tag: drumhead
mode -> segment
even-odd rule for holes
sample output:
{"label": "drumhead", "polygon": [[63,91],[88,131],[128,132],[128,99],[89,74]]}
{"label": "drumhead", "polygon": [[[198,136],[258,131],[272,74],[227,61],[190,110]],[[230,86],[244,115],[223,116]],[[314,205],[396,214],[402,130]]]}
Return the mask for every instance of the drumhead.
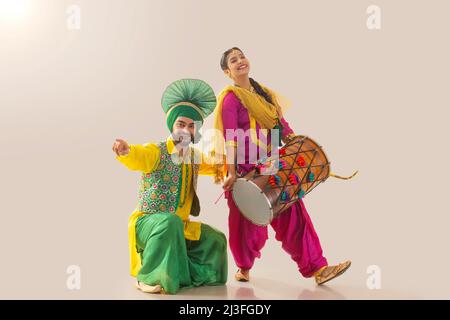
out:
{"label": "drumhead", "polygon": [[238,178],[233,185],[232,196],[238,208],[245,217],[253,223],[257,225],[264,226],[269,225],[273,218],[273,211],[270,203],[268,199],[258,186],[251,181],[243,178]]}

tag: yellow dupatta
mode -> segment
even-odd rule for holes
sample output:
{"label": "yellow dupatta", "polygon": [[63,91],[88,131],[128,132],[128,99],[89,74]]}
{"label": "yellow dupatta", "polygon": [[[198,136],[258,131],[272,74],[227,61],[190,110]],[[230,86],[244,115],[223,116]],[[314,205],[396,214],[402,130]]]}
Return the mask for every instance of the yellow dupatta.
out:
{"label": "yellow dupatta", "polygon": [[[256,121],[262,129],[271,129],[275,127],[283,115],[283,109],[287,106],[282,107],[280,104],[280,96],[268,88],[260,84],[264,91],[270,95],[274,104],[267,102],[263,97],[256,93],[250,91],[246,89],[231,85],[222,90],[217,99],[217,105],[215,111],[214,128],[216,131],[213,141],[213,145],[214,149],[211,153],[211,157],[216,163],[215,183],[221,183],[226,175],[227,170],[225,158],[225,144],[223,136],[223,130],[222,113],[223,101],[225,97],[230,91],[234,93],[243,105],[248,111],[251,124],[252,134],[256,134]],[[252,137],[254,141],[258,138]]]}

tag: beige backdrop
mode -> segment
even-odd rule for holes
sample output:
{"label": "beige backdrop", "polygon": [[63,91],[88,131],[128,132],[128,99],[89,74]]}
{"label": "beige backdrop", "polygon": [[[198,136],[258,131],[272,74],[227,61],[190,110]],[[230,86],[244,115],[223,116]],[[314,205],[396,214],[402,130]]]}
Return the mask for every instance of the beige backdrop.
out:
{"label": "beige backdrop", "polygon": [[[450,280],[447,276],[449,229],[448,185],[450,153],[447,148],[449,108],[449,1],[423,1],[348,0],[344,1],[201,1],[31,0],[26,14],[0,23],[0,298],[89,298],[155,298],[137,291],[128,272],[127,220],[136,202],[138,174],[128,171],[115,160],[110,147],[117,136],[134,143],[156,142],[168,136],[160,103],[161,92],[170,82],[183,77],[200,78],[210,83],[217,93],[228,83],[218,65],[223,50],[235,45],[243,49],[252,63],[252,77],[290,98],[294,105],[285,115],[296,132],[309,135],[323,145],[336,172],[345,175],[359,168],[360,174],[352,181],[329,180],[306,197],[305,201],[330,263],[352,258],[352,269],[325,288],[316,288],[312,280],[302,278],[271,232],[269,240],[252,273],[254,281],[243,286],[231,279],[236,269],[230,254],[229,265],[230,280],[226,288],[202,288],[182,292],[174,298],[278,298],[282,299],[339,298],[450,298]],[[227,232],[227,206],[223,198],[217,205],[213,203],[222,190],[208,178],[201,178],[199,188],[203,208],[201,219]],[[368,5],[378,5],[381,9],[381,30],[369,30],[366,25]],[[72,3],[81,7],[81,30],[67,29],[67,9]],[[70,264],[81,267],[81,290],[69,290],[66,284]],[[381,290],[369,290],[367,267],[377,265],[381,272]],[[206,123],[207,128],[213,124],[211,117]]]}

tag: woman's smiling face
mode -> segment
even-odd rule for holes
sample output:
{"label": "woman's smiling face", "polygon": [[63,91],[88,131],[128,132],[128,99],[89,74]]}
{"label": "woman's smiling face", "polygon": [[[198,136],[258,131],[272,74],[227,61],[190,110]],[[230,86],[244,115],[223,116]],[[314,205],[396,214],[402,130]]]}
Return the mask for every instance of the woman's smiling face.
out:
{"label": "woman's smiling face", "polygon": [[246,57],[241,51],[237,50],[234,50],[228,55],[227,60],[227,67],[229,68],[224,71],[230,78],[235,79],[248,74],[250,70],[250,65],[249,61]]}

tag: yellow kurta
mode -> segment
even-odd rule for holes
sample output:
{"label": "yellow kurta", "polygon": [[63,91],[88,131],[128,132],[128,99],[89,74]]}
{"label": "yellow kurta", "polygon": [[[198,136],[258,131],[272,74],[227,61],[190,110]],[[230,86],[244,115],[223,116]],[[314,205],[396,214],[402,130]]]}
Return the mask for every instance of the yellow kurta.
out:
{"label": "yellow kurta", "polygon": [[[176,213],[182,220],[185,226],[184,233],[186,239],[191,240],[196,240],[200,239],[201,222],[190,221],[189,217],[194,196],[194,190],[192,184],[192,164],[182,164],[182,176],[180,196],[180,202],[187,195],[183,207],[178,207]],[[143,145],[130,145],[130,152],[125,156],[117,156],[116,159],[126,166],[129,170],[140,171],[146,173],[150,173],[156,170],[159,166],[160,150],[157,144],[150,143]],[[132,276],[136,276],[141,266],[140,256],[136,250],[136,233],[135,228],[137,219],[146,213],[136,210],[129,217],[128,229],[130,256],[130,272]],[[215,175],[215,166],[207,162],[205,157],[202,153],[202,160],[199,166],[199,174],[204,175]],[[170,154],[178,152],[172,139],[168,138],[166,142],[167,149]],[[188,179],[187,184],[187,191],[186,188],[186,179]]]}

